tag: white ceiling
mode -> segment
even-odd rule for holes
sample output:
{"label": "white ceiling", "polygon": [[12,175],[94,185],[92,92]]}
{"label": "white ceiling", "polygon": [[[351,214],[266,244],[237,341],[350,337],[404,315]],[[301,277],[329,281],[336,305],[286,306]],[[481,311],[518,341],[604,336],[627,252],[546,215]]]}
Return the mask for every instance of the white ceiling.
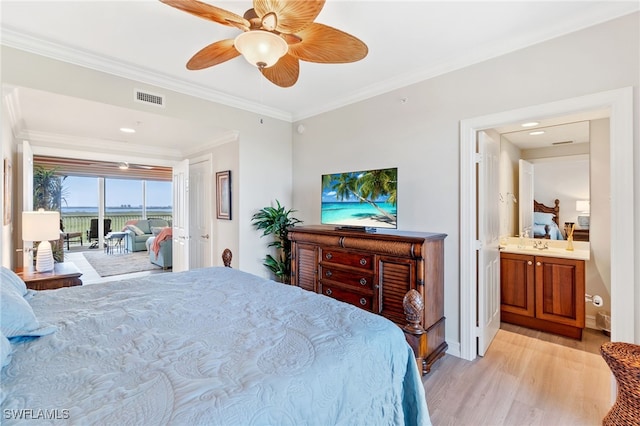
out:
{"label": "white ceiling", "polygon": [[[180,11],[154,0],[122,1],[1,1],[2,44],[41,54],[229,105],[291,121],[301,119],[475,63],[638,10],[638,1],[493,1],[344,1],[328,0],[316,21],[342,30],[358,37],[369,46],[369,55],[361,61],[350,64],[317,64],[301,62],[299,81],[291,88],[279,88],[263,78],[257,70],[240,57],[205,70],[191,72],[184,67],[188,59],[201,48],[217,40],[236,37],[239,30],[217,24]],[[113,132],[126,120],[131,126],[156,122],[158,116],[20,88],[18,99],[23,120],[32,132],[52,132],[99,139],[122,140],[127,137]],[[136,143],[160,145],[164,139],[173,140],[170,130],[179,131],[189,123],[154,123],[155,132],[148,141],[137,137]],[[206,1],[240,15],[252,5],[246,0],[223,1]],[[40,97],[68,114],[56,114],[55,120],[43,116],[38,107],[43,102]],[[197,132],[210,135],[223,129],[190,127],[195,140],[201,140]]]}

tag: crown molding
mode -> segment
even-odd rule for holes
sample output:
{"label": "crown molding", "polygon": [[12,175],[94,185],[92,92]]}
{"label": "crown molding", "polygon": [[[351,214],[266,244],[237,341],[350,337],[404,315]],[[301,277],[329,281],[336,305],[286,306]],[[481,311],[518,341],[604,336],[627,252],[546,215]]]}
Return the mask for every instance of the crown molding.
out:
{"label": "crown molding", "polygon": [[35,37],[7,27],[2,27],[0,44],[17,49],[102,72],[152,85],[216,103],[281,120],[291,122],[293,116],[288,112],[273,108],[226,94],[201,86],[171,77],[153,70],[138,67],[97,55],[90,51],[72,48]]}
{"label": "crown molding", "polygon": [[183,154],[180,150],[174,149],[162,148],[154,146],[133,144],[117,141],[57,134],[48,132],[32,131],[20,131],[15,137],[20,140],[28,140],[33,147],[44,147],[63,150],[80,151],[87,153],[116,154],[121,158],[124,156],[131,157],[139,156],[147,161],[151,158],[156,159],[162,159],[176,161],[183,159]]}

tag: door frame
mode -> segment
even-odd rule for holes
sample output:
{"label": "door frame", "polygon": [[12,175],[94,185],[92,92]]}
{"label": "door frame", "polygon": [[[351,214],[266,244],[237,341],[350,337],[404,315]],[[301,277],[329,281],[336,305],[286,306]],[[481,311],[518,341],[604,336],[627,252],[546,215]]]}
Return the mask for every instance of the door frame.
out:
{"label": "door frame", "polygon": [[475,271],[477,267],[476,253],[477,207],[475,164],[476,132],[518,122],[596,110],[609,110],[610,132],[611,221],[610,225],[611,249],[611,341],[634,342],[635,334],[634,305],[636,299],[634,262],[635,258],[634,243],[636,236],[634,225],[633,120],[633,87],[627,87],[609,91],[462,120],[460,126],[460,357],[470,361],[477,357],[476,334],[477,296]]}

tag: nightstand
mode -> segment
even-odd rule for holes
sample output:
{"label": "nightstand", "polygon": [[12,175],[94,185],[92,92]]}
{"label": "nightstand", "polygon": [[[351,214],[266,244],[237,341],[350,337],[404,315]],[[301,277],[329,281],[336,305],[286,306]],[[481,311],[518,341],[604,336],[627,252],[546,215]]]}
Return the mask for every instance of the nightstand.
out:
{"label": "nightstand", "polygon": [[71,262],[64,262],[60,263],[55,263],[53,271],[47,272],[25,271],[23,267],[16,270],[17,275],[26,283],[27,288],[35,290],[45,290],[82,285],[80,277],[82,274],[78,268]]}
{"label": "nightstand", "polygon": [[573,236],[574,241],[589,241],[589,229],[574,229]]}

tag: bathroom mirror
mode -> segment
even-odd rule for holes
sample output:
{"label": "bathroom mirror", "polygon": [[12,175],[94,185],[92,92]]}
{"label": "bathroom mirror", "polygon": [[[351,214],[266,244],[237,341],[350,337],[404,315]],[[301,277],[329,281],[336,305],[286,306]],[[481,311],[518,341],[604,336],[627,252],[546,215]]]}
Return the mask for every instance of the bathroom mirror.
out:
{"label": "bathroom mirror", "polygon": [[527,229],[529,237],[558,240],[564,240],[567,236],[565,222],[570,230],[573,225],[573,241],[589,241],[590,224],[589,220],[590,178],[590,121],[579,121],[552,126],[532,128],[526,130],[501,134],[501,155],[507,155],[514,167],[512,182],[517,201],[505,214],[514,217],[513,223],[517,225],[505,230],[511,235],[518,235]]}

